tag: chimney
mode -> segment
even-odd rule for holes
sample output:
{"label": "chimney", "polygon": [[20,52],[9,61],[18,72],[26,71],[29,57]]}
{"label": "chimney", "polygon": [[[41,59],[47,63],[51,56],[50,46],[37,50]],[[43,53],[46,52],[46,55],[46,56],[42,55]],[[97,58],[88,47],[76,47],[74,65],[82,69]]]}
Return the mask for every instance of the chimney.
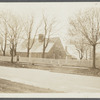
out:
{"label": "chimney", "polygon": [[44,35],[43,34],[39,34],[38,38],[39,42],[42,42],[44,38]]}

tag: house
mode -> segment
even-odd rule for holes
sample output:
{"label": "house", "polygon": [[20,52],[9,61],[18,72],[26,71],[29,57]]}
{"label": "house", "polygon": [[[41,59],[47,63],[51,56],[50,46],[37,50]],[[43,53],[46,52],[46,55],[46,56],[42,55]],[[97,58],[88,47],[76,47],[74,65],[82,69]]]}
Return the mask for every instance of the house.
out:
{"label": "house", "polygon": [[[48,45],[45,51],[45,58],[49,58],[60,59],[65,59],[66,57],[66,53],[63,46],[61,41],[59,37],[52,37],[54,38],[50,38],[49,41]],[[30,51],[30,56],[36,58],[42,58],[43,50],[43,34],[39,34],[38,39],[35,40],[35,42],[32,47]],[[27,54],[27,50],[26,45],[27,47],[26,41],[25,43],[26,40],[22,43],[21,48],[17,53],[18,54],[21,56],[26,56]]]}

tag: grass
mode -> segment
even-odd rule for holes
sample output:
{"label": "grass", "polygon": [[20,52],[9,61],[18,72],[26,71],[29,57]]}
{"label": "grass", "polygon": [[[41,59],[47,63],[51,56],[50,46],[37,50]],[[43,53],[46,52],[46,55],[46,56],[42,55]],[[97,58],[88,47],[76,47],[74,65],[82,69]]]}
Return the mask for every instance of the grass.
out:
{"label": "grass", "polygon": [[19,83],[15,82],[12,82],[8,80],[0,79],[0,93],[57,93],[57,91],[55,91],[48,89],[41,88],[32,86]]}
{"label": "grass", "polygon": [[100,69],[95,69],[88,67],[89,68],[83,67],[84,68],[80,67],[76,67],[76,68],[73,66],[65,66],[61,67],[53,66],[42,66],[38,65],[40,66],[28,64],[22,63],[16,63],[4,62],[0,62],[0,65],[3,66],[11,67],[22,68],[38,69],[43,70],[48,70],[52,72],[62,73],[69,74],[75,74],[82,75],[91,76],[95,76],[100,77]]}

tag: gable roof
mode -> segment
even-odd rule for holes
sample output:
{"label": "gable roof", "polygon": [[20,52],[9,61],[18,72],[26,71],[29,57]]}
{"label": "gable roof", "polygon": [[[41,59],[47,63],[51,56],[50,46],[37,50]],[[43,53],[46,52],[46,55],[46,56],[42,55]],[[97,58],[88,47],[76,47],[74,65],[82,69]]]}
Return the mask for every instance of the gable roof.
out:
{"label": "gable roof", "polygon": [[[43,43],[37,42],[36,41],[30,51],[30,52],[39,53],[43,52]],[[55,43],[48,43],[48,45],[45,51],[46,53],[50,51],[54,44]]]}
{"label": "gable roof", "polygon": [[[38,39],[36,39],[30,51],[30,52],[37,53],[42,53],[43,51],[43,42],[39,42]],[[56,41],[60,40],[60,38],[58,37],[52,37],[54,38],[50,38],[48,45],[45,51],[46,53],[49,52],[54,45]],[[25,40],[21,45],[21,46],[20,50],[16,50],[19,52],[27,52],[27,47],[26,49],[27,44],[27,40]],[[32,44],[32,39],[31,42]]]}

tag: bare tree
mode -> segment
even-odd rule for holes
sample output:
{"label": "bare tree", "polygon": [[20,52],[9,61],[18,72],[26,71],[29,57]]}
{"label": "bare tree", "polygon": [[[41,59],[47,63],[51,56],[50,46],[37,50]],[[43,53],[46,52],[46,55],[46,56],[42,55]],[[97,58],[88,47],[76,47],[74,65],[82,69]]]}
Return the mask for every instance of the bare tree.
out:
{"label": "bare tree", "polygon": [[6,21],[7,17],[5,14],[7,13],[2,12],[0,15],[0,34],[3,40],[1,45],[1,49],[3,53],[3,56],[5,56],[7,43],[7,36],[8,32],[7,25],[7,19]]}
{"label": "bare tree", "polygon": [[19,17],[10,13],[9,14],[9,18],[6,24],[7,24],[8,32],[8,36],[7,36],[10,47],[11,61],[12,64],[13,62],[13,58],[16,54],[16,51],[18,43],[19,38],[21,33],[23,29],[23,27],[20,20],[21,18],[19,20]]}
{"label": "bare tree", "polygon": [[32,19],[30,19],[26,22],[25,29],[27,37],[27,57],[29,57],[30,46],[31,42],[31,37],[33,26],[33,17],[30,18]]}
{"label": "bare tree", "polygon": [[74,41],[73,45],[74,43],[75,46],[77,51],[78,51],[80,61],[82,58],[83,60],[84,55],[84,51],[85,47],[83,41]]}
{"label": "bare tree", "polygon": [[[31,15],[31,18],[27,20],[24,26],[25,26],[25,30],[27,43],[26,46],[27,44],[27,57],[29,57],[29,54],[32,47],[35,41],[36,36],[41,25],[42,24],[40,20],[40,22],[38,26],[36,28],[35,30],[34,28],[35,32],[34,34],[33,31],[33,27],[34,29],[33,25],[34,23],[34,19]],[[32,35],[33,33],[33,37]]]}
{"label": "bare tree", "polygon": [[70,19],[70,23],[71,27],[70,28],[71,32],[75,32],[73,33],[76,34],[78,33],[83,35],[86,39],[88,41],[87,44],[91,45],[93,48],[93,68],[96,68],[95,61],[96,52],[95,54],[96,49],[96,45],[99,43],[100,37],[100,15],[99,11],[100,13],[100,9],[96,8],[92,8],[90,9],[89,9],[85,11],[81,12],[78,14],[72,19]]}
{"label": "bare tree", "polygon": [[48,19],[43,13],[43,27],[42,28],[44,33],[43,44],[43,51],[42,58],[46,57],[45,56],[45,51],[48,45],[50,38],[50,37],[53,33],[55,26],[55,18],[52,18],[50,21],[49,18]]}
{"label": "bare tree", "polygon": [[88,59],[87,58],[87,54],[89,45],[86,43],[86,39],[80,34],[77,34],[77,37],[76,34],[71,34],[69,35],[73,38],[70,38],[70,44],[73,44],[74,45],[76,50],[77,50],[80,61],[81,60],[84,58]]}

